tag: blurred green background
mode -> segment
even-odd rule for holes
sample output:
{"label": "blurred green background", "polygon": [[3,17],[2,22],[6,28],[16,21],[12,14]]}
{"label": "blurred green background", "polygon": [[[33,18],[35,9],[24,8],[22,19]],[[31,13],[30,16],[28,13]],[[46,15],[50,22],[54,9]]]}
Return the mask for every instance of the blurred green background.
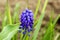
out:
{"label": "blurred green background", "polygon": [[[44,26],[47,24],[51,15],[51,13],[53,10],[54,14],[53,14],[53,21],[60,14],[60,0],[49,0],[48,5],[47,5],[46,12],[45,12],[46,13],[42,24],[42,26],[40,30],[38,37],[37,39],[40,40],[40,36],[43,36],[45,31],[45,29]],[[10,5],[10,8],[11,10],[10,11],[11,11],[11,15],[13,15],[14,7],[15,7],[16,3],[20,3],[20,9],[19,9],[19,12],[21,14],[22,11],[26,8],[27,3],[26,0],[9,0],[9,5]],[[1,26],[2,26],[2,20],[4,18],[5,6],[6,5],[6,0],[0,0],[0,31],[2,27]],[[28,5],[30,10],[31,9],[34,12],[36,8],[36,6],[38,1],[37,0],[30,0],[28,1]],[[55,35],[56,37],[55,38],[60,35],[60,17],[56,25],[55,29],[56,35]],[[45,0],[43,0],[41,1],[41,4],[38,11],[37,20],[41,12]],[[59,38],[58,40],[60,40]],[[42,33],[40,34],[40,33]],[[59,37],[60,38],[60,37]]]}

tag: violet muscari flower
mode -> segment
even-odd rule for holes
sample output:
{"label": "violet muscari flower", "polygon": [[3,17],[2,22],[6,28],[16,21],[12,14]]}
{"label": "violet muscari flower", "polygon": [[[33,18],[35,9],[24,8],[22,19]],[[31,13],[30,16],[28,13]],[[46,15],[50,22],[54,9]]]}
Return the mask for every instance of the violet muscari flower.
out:
{"label": "violet muscari flower", "polygon": [[26,32],[31,32],[33,29],[33,22],[34,18],[33,20],[33,14],[32,10],[27,9],[23,11],[20,17],[20,21],[21,23],[19,29],[25,30],[23,32],[23,34],[26,34]]}

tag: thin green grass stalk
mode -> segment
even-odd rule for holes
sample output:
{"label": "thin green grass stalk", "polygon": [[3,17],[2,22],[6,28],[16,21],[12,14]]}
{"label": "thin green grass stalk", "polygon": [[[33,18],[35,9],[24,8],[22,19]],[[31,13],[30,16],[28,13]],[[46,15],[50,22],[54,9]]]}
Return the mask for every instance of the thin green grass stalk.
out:
{"label": "thin green grass stalk", "polygon": [[22,36],[24,36],[23,39],[24,40],[29,40],[29,37],[27,32],[25,35]]}
{"label": "thin green grass stalk", "polygon": [[23,36],[22,32],[21,34],[20,32],[20,40],[23,40],[22,36],[23,38]]}
{"label": "thin green grass stalk", "polygon": [[5,28],[3,27],[7,25],[7,16],[5,16],[2,21],[2,28]]}
{"label": "thin green grass stalk", "polygon": [[[7,0],[6,7],[6,14],[9,24],[12,25],[12,20],[10,12],[10,7],[8,1],[9,0]],[[12,39],[14,40],[14,38]]]}
{"label": "thin green grass stalk", "polygon": [[50,20],[45,26],[45,28],[49,26],[51,22],[52,23],[53,22],[53,18],[52,18],[54,14],[54,11],[52,9],[51,13]]}
{"label": "thin green grass stalk", "polygon": [[[14,10],[14,14],[12,18],[14,24],[16,21],[16,23],[19,22],[19,15],[18,17],[19,13],[20,12],[18,12],[20,8],[20,3],[17,3],[15,6]],[[16,40],[17,40],[17,32],[16,35],[11,39]]]}
{"label": "thin green grass stalk", "polygon": [[[11,16],[10,12],[10,8],[8,2],[8,0],[7,0],[6,5],[5,12],[5,16],[2,22],[2,27],[6,26],[9,21],[9,24],[12,24]],[[8,20],[8,21],[7,22],[7,20]]]}
{"label": "thin green grass stalk", "polygon": [[48,4],[48,0],[45,0],[45,1],[41,14],[44,14],[47,4]]}
{"label": "thin green grass stalk", "polygon": [[53,30],[57,22],[60,17],[60,15],[58,15],[56,19],[54,21],[52,25],[52,28]]}
{"label": "thin green grass stalk", "polygon": [[2,18],[2,27],[3,29],[5,25],[6,26],[7,21],[7,17],[6,14],[4,18]]}
{"label": "thin green grass stalk", "polygon": [[[14,22],[19,23],[19,16],[17,15],[19,15],[20,3],[18,3],[15,5],[14,12],[13,19],[13,23],[16,23]],[[13,38],[13,40],[17,40],[17,32]]]}
{"label": "thin green grass stalk", "polygon": [[60,18],[60,13],[54,21],[53,25],[55,26],[55,24],[56,24],[58,19]]}
{"label": "thin green grass stalk", "polygon": [[29,36],[27,34],[26,40],[29,40]]}
{"label": "thin green grass stalk", "polygon": [[54,31],[52,28],[53,22],[52,24],[53,18],[52,19],[52,14],[51,12],[50,20],[47,27],[49,28],[47,29],[45,34],[43,38],[43,40],[52,40],[53,31]]}
{"label": "thin green grass stalk", "polygon": [[8,1],[9,0],[7,0],[6,7],[6,12],[7,10],[6,15],[7,15],[9,24],[12,24],[12,21],[10,11],[10,7]]}
{"label": "thin green grass stalk", "polygon": [[43,40],[53,40],[53,37],[52,37],[54,33],[54,28],[57,21],[60,17],[60,15],[58,15],[56,19],[55,19],[53,23],[51,21],[50,24],[44,36]]}
{"label": "thin green grass stalk", "polygon": [[18,34],[19,33],[16,33],[15,38],[15,40],[17,40]]}
{"label": "thin green grass stalk", "polygon": [[[16,22],[16,23],[19,22],[19,15],[18,17],[19,13],[20,12],[18,12],[20,8],[20,3],[18,3],[15,5],[14,12],[13,19],[13,23]],[[17,40],[17,32],[14,37],[13,36],[12,40]]]}
{"label": "thin green grass stalk", "polygon": [[48,0],[46,0],[43,7],[42,11],[37,24],[36,27],[35,31],[34,32],[32,40],[36,40],[37,36],[41,26],[43,18],[44,18],[45,12],[44,14],[47,4],[48,4]]}
{"label": "thin green grass stalk", "polygon": [[5,25],[6,27],[7,23],[7,12],[8,14],[7,7],[7,1],[6,3],[5,10],[5,14],[3,15],[5,15],[2,21],[2,27],[3,29]]}
{"label": "thin green grass stalk", "polygon": [[[9,24],[12,25],[12,20],[10,11],[10,7],[8,1],[9,0],[7,0],[6,7],[6,13]],[[13,40],[15,39],[13,38],[12,38]]]}
{"label": "thin green grass stalk", "polygon": [[34,16],[34,20],[35,19],[38,12],[38,8],[39,10],[41,0],[38,0],[38,1],[35,12]]}
{"label": "thin green grass stalk", "polygon": [[33,26],[34,28],[38,22],[38,20],[36,20]]}
{"label": "thin green grass stalk", "polygon": [[19,22],[19,19],[18,21],[19,17],[18,15],[19,15],[20,3],[17,3],[14,9],[13,21],[13,24],[15,22]]}
{"label": "thin green grass stalk", "polygon": [[18,35],[17,32],[16,33],[12,39],[13,40],[17,40]]}
{"label": "thin green grass stalk", "polygon": [[53,22],[54,11],[53,10],[51,11],[50,22]]}

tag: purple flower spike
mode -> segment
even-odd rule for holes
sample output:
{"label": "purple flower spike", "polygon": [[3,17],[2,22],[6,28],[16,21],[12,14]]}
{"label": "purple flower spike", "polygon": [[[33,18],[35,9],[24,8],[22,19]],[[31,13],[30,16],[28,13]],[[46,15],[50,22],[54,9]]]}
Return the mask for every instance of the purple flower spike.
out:
{"label": "purple flower spike", "polygon": [[21,23],[19,28],[25,31],[23,32],[24,34],[26,30],[27,33],[28,32],[32,31],[33,27],[33,19],[34,21],[33,16],[33,12],[31,10],[27,9],[26,10],[22,12],[20,19],[20,21]]}

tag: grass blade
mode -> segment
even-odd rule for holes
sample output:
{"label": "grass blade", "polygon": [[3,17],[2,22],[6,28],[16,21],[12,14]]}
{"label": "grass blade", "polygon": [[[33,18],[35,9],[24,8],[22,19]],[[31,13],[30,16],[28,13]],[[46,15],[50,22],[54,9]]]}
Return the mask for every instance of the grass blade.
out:
{"label": "grass blade", "polygon": [[10,11],[10,7],[8,1],[9,0],[7,0],[6,7],[6,14],[9,24],[12,24],[12,21]]}
{"label": "grass blade", "polygon": [[43,8],[40,16],[38,22],[36,26],[36,28],[33,35],[33,39],[31,40],[36,40],[37,36],[41,26],[43,18],[44,18],[45,12],[44,14],[48,1],[49,0],[46,0],[44,4],[44,7]]}
{"label": "grass blade", "polygon": [[[7,0],[5,10],[5,14],[4,18],[2,22],[2,27],[6,26],[8,24],[12,24],[11,14],[10,13],[10,7],[8,3],[8,0]],[[8,20],[8,21],[7,22],[7,20]]]}
{"label": "grass blade", "polygon": [[2,28],[7,25],[7,17],[6,15],[2,21]]}
{"label": "grass blade", "polygon": [[60,15],[58,15],[56,19],[55,19],[53,23],[51,21],[50,24],[43,38],[43,40],[53,40],[53,34],[54,36],[53,32],[54,34],[54,28],[57,21],[60,17]]}
{"label": "grass blade", "polygon": [[17,3],[14,9],[13,21],[13,24],[16,20],[17,23],[19,19],[18,20],[19,16],[17,15],[19,15],[20,3]]}
{"label": "grass blade", "polygon": [[[18,15],[20,14],[18,14],[20,7],[20,3],[16,3],[14,10],[14,13],[12,19],[12,23],[16,23],[19,22],[19,16]],[[17,32],[14,37],[13,36],[12,40],[17,40],[17,35],[18,37]]]}
{"label": "grass blade", "polygon": [[19,25],[17,24],[15,25],[9,25],[5,26],[0,34],[0,40],[10,40],[16,33],[18,29]]}
{"label": "grass blade", "polygon": [[10,13],[8,5],[8,0],[7,0],[5,8],[5,14],[3,15],[5,15],[2,21],[2,27],[6,26],[8,24],[6,23],[10,21],[11,20],[7,21],[10,17],[9,18]]}
{"label": "grass blade", "polygon": [[55,25],[57,21],[60,17],[60,13],[54,21],[53,25]]}
{"label": "grass blade", "polygon": [[34,18],[35,19],[38,12],[38,8],[39,10],[41,0],[38,0],[37,6],[35,11]]}

